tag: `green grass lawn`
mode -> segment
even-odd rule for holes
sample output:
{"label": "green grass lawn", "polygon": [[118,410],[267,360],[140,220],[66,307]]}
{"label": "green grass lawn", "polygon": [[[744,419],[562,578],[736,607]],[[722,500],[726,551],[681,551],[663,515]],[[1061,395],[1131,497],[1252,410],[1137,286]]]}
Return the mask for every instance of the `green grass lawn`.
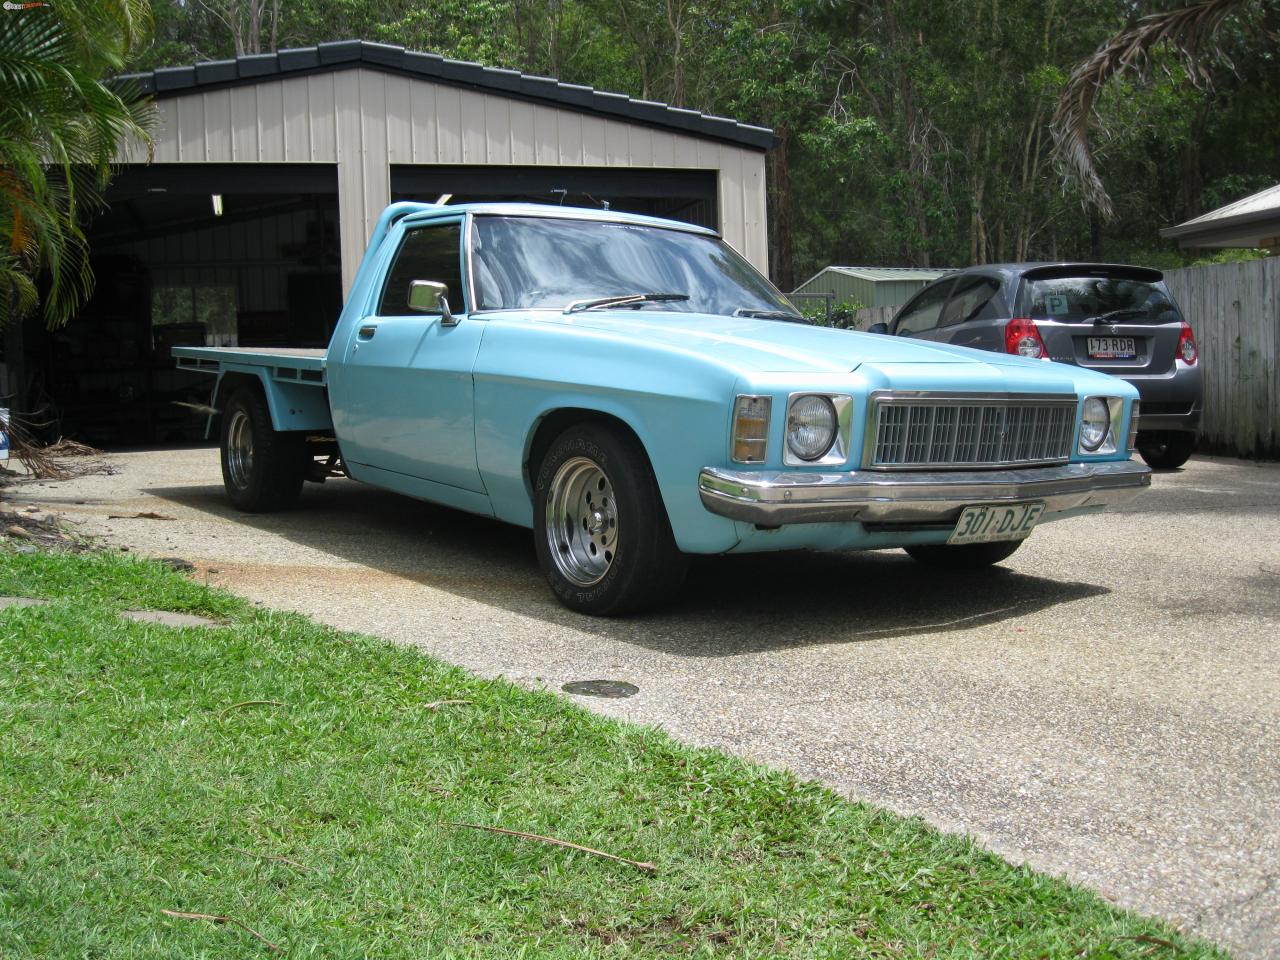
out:
{"label": "green grass lawn", "polygon": [[[162,910],[229,916],[295,957],[1112,957],[1224,955],[1072,885],[1007,863],[970,842],[837,796],[826,789],[718,753],[678,745],[662,733],[597,717],[555,696],[477,678],[414,652],[253,606],[146,561],[115,555],[18,554],[0,547],[0,594],[48,597],[50,606],[0,611],[0,957],[262,957],[276,954],[240,926],[166,916]],[[656,866],[656,872],[537,842],[447,825],[452,820],[553,836]],[[120,621],[115,613],[129,607],[176,610],[219,618],[219,630],[179,629]]]}

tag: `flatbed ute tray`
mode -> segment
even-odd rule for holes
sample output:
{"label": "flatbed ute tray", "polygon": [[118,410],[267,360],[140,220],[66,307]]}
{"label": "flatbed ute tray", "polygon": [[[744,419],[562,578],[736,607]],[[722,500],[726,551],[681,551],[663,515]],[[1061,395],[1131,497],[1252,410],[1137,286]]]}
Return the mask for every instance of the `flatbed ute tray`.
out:
{"label": "flatbed ute tray", "polygon": [[321,386],[325,383],[324,366],[327,350],[323,348],[293,348],[207,347],[179,346],[172,349],[178,368],[195,372],[214,373],[252,368],[268,368],[270,378],[275,381],[306,383]]}

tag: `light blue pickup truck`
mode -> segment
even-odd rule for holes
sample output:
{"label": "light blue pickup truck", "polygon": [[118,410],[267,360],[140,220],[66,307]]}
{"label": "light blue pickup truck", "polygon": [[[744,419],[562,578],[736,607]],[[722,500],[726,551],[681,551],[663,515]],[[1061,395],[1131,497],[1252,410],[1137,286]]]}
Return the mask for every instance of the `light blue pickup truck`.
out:
{"label": "light blue pickup truck", "polygon": [[233,505],[249,512],[291,506],[305,481],[337,475],[533,529],[539,562],[556,597],[575,610],[605,616],[659,603],[681,584],[689,555],[756,551],[902,548],[922,563],[969,568],[997,563],[1012,554],[1036,524],[1106,508],[1149,485],[1149,469],[1131,460],[1138,393],[1120,379],[1070,366],[937,344],[809,326],[773,286],[711,231],[685,224],[611,212],[547,206],[396,203],[382,214],[327,350],[176,347],[179,367],[213,374],[225,487]]}

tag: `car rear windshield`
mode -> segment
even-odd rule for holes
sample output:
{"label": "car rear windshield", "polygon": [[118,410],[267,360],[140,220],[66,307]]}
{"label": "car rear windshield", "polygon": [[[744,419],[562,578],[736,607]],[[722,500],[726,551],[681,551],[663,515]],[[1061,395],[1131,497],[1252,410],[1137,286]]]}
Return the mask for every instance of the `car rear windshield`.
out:
{"label": "car rear windshield", "polygon": [[718,314],[799,314],[769,281],[720,239],[681,230],[625,222],[543,217],[478,216],[475,220],[473,255],[478,310],[563,309],[571,303],[635,294],[664,292],[688,297],[655,305],[661,310]]}
{"label": "car rear windshield", "polygon": [[1020,315],[1036,319],[1060,320],[1065,322],[1094,320],[1101,318],[1130,322],[1177,322],[1181,320],[1180,312],[1161,283],[1114,275],[1082,275],[1024,279],[1020,299]]}

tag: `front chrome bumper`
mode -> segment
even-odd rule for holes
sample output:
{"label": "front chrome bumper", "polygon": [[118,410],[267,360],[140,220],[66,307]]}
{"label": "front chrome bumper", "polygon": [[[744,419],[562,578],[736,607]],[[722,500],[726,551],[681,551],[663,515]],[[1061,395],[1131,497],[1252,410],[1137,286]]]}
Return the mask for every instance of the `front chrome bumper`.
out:
{"label": "front chrome bumper", "polygon": [[956,519],[964,506],[1005,501],[1044,500],[1047,514],[1089,506],[1111,506],[1128,500],[1150,484],[1151,469],[1134,461],[1075,463],[1052,467],[993,471],[904,472],[850,471],[843,472],[747,471],[705,466],[699,474],[699,491],[704,507],[717,515],[772,528],[786,524],[852,521],[867,523],[939,524]]}

